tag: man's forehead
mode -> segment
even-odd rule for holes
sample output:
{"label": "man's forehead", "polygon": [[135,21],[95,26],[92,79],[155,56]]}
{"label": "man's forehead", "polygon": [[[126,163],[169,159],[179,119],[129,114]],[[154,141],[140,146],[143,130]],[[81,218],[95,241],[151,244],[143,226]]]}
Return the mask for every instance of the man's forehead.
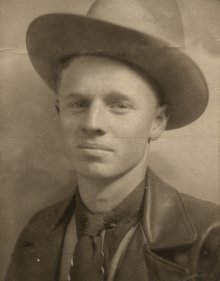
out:
{"label": "man's forehead", "polygon": [[137,79],[144,83],[155,92],[156,96],[161,100],[161,90],[159,86],[156,81],[141,69],[131,63],[110,57],[105,56],[89,55],[81,55],[79,56],[72,56],[66,59],[62,63],[60,67],[60,71],[59,84],[63,80],[71,80],[73,77],[82,81],[89,76],[93,78],[93,74],[95,76],[96,71],[101,75],[100,80],[100,84],[104,83],[103,82],[103,77],[102,73],[105,73],[106,79],[109,83],[113,82],[112,78],[115,77],[115,80],[121,79],[121,82],[126,84],[130,83],[131,86],[133,79]]}
{"label": "man's forehead", "polygon": [[60,69],[63,70],[67,69],[70,65],[76,67],[81,67],[81,68],[88,65],[92,65],[94,69],[94,67],[114,67],[120,69],[127,69],[139,72],[141,72],[141,69],[140,69],[136,66],[128,62],[115,58],[109,56],[99,55],[74,55],[64,59],[60,64]]}

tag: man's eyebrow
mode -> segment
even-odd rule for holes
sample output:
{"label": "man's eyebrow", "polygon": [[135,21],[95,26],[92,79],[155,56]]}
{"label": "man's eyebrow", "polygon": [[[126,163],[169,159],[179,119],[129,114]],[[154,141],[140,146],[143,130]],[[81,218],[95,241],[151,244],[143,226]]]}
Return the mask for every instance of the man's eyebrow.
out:
{"label": "man's eyebrow", "polygon": [[71,92],[66,94],[63,96],[63,99],[73,99],[88,98],[86,97],[90,98],[88,97],[90,96],[83,93],[75,92]]}
{"label": "man's eyebrow", "polygon": [[110,100],[110,101],[113,100],[113,101],[116,100],[122,100],[134,102],[134,98],[132,96],[128,96],[125,94],[119,91],[112,91],[114,92],[110,92],[106,95],[105,99]]}
{"label": "man's eyebrow", "polygon": [[[135,100],[132,96],[124,94],[123,92],[117,91],[110,91],[102,96],[101,98],[106,102],[114,102],[121,101],[130,102],[131,104],[135,104]],[[91,94],[84,93],[78,92],[69,92],[63,96],[63,100],[64,100],[67,102],[73,100],[80,100],[82,99],[87,100],[91,100],[92,97]]]}

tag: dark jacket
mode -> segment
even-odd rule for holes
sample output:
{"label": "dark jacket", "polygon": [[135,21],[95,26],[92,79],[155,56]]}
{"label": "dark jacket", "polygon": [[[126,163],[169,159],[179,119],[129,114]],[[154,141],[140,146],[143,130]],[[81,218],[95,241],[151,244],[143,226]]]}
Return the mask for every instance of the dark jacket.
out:
{"label": "dark jacket", "polygon": [[[143,246],[145,253],[145,263],[150,273],[150,278],[141,273],[141,281],[220,281],[220,208],[215,204],[196,199],[188,195],[177,192],[174,188],[166,184],[151,171],[149,171],[147,179],[147,185],[148,187],[144,201],[144,211],[142,224],[147,242]],[[67,199],[37,213],[32,219],[22,233],[16,245],[8,271],[6,281],[57,281],[59,277],[59,272],[62,247],[66,229],[74,210],[74,199]],[[127,265],[130,270],[130,280],[136,281],[136,277],[132,275],[132,265]]]}

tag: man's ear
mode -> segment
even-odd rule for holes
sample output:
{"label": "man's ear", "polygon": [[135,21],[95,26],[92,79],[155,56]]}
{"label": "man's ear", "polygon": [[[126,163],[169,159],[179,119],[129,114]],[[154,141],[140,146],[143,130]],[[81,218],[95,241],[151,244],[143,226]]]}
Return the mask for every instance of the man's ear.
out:
{"label": "man's ear", "polygon": [[57,98],[55,102],[55,107],[58,114],[59,114],[60,110],[59,101]]}
{"label": "man's ear", "polygon": [[165,129],[170,115],[170,112],[169,105],[165,104],[157,108],[156,111],[152,124],[150,132],[150,140],[154,140],[158,139]]}

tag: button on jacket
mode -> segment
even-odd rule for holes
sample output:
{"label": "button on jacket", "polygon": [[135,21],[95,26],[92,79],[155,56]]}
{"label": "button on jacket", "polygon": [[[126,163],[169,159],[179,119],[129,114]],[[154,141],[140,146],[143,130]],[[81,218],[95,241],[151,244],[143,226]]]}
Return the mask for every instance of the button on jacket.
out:
{"label": "button on jacket", "polygon": [[[147,173],[146,183],[148,187],[144,195],[143,220],[137,228],[127,247],[124,258],[119,267],[115,276],[115,281],[220,281],[220,208],[218,205],[197,199],[185,194],[177,192],[174,188],[165,183],[149,169]],[[16,245],[5,281],[58,281],[62,256],[62,250],[67,226],[74,214],[74,205],[75,199],[67,199],[37,213],[28,224],[22,233]]]}

